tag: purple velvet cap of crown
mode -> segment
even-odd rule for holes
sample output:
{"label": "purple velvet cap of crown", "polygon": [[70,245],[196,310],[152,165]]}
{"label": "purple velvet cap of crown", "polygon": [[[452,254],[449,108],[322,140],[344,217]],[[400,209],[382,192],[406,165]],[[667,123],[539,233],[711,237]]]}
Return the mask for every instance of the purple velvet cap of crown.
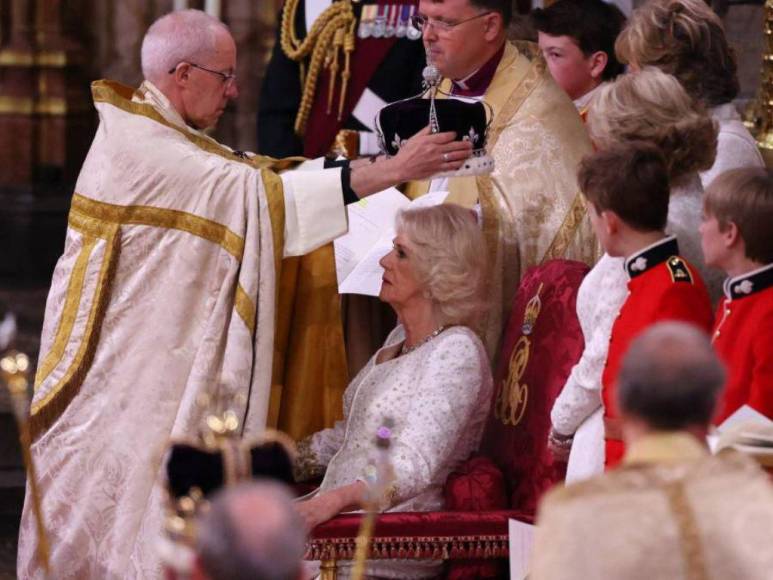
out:
{"label": "purple velvet cap of crown", "polygon": [[[389,156],[394,156],[408,139],[430,124],[430,99],[417,97],[392,103],[381,109],[377,117],[377,129],[382,150]],[[452,98],[434,100],[439,130],[441,132],[454,131],[458,139],[468,140],[472,142],[474,152],[484,152],[485,144],[487,126],[486,109],[483,103],[479,101],[473,102]]]}

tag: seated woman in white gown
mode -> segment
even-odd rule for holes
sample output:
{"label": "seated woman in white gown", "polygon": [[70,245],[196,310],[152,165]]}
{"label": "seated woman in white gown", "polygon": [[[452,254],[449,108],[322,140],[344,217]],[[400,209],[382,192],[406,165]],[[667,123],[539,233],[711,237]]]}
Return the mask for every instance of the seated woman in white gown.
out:
{"label": "seated woman in white gown", "polygon": [[[343,511],[360,509],[364,499],[366,475],[372,460],[376,431],[387,419],[393,422],[390,454],[395,477],[388,511],[429,511],[443,509],[443,487],[448,475],[478,447],[492,395],[492,380],[487,354],[475,330],[484,313],[485,248],[482,234],[472,212],[459,206],[447,204],[405,211],[398,216],[393,250],[381,260],[384,272],[380,298],[394,308],[400,321],[385,343],[348,386],[343,398],[344,418],[332,428],[320,431],[299,443],[299,480],[324,472],[324,478],[315,496],[297,504],[310,529]],[[434,576],[438,571],[431,562],[403,562],[369,561],[367,571],[369,577],[417,578]]]}
{"label": "seated woman in white gown", "polygon": [[[680,253],[698,268],[714,301],[721,294],[722,274],[706,268],[701,249],[699,232],[702,210],[702,188],[698,173],[711,167],[716,153],[717,127],[705,108],[693,101],[676,78],[652,67],[647,67],[636,73],[625,75],[599,88],[590,106],[588,126],[594,146],[602,150],[633,141],[645,141],[658,147],[668,163],[671,186],[667,231],[677,236]],[[549,442],[555,454],[561,457],[571,448],[567,482],[603,471],[604,448],[602,419],[599,412],[575,438],[580,425],[601,408],[601,379],[607,355],[612,326],[628,292],[628,279],[622,258],[612,258],[605,253],[582,282],[577,298],[577,311],[585,341],[584,352],[572,371],[551,412],[552,429]]]}

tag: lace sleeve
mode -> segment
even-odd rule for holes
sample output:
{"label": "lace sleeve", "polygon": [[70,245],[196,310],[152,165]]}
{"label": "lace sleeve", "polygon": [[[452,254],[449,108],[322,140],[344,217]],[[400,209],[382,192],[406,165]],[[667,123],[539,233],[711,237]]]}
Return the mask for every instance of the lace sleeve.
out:
{"label": "lace sleeve", "polygon": [[294,469],[295,481],[304,481],[322,476],[329,462],[341,446],[343,441],[345,430],[345,421],[337,421],[333,428],[325,429],[303,439],[297,443],[297,449],[298,455]]}
{"label": "lace sleeve", "polygon": [[620,260],[611,258],[605,255],[597,265],[598,271],[587,274],[592,288],[585,288],[588,298],[582,305],[578,296],[578,313],[585,338],[585,348],[578,363],[573,367],[565,385],[555,403],[551,413],[553,428],[562,435],[572,435],[583,421],[602,405],[601,390],[601,380],[608,353],[609,340],[615,319],[627,295],[627,280]]}

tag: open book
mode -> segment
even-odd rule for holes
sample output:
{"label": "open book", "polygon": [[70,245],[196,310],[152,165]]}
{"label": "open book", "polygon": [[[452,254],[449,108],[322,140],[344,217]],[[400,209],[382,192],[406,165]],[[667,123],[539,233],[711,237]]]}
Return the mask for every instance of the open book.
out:
{"label": "open book", "polygon": [[709,445],[714,453],[730,447],[753,457],[765,467],[773,467],[773,421],[749,406],[744,405],[726,419],[717,429],[717,435],[710,435],[708,439]]}
{"label": "open book", "polygon": [[379,264],[379,260],[391,250],[395,233],[395,219],[400,210],[404,209],[437,205],[443,202],[448,195],[447,191],[432,192],[411,201],[395,188],[390,188],[362,199],[358,202],[347,206],[349,228],[348,233],[334,240],[335,259],[339,294],[349,293],[378,296],[382,285],[383,268]]}

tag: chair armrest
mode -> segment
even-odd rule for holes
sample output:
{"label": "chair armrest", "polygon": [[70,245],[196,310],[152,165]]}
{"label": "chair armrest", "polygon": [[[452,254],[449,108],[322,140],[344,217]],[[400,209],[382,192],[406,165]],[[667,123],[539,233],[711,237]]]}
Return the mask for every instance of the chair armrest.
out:
{"label": "chair armrest", "polygon": [[[425,559],[448,560],[474,558],[506,558],[508,554],[508,519],[513,519],[533,523],[533,517],[513,510],[483,512],[396,512],[380,514],[375,524],[368,557],[372,559]],[[353,558],[356,540],[362,518],[362,513],[340,515],[318,526],[312,532],[308,543],[307,560],[345,560]]]}

